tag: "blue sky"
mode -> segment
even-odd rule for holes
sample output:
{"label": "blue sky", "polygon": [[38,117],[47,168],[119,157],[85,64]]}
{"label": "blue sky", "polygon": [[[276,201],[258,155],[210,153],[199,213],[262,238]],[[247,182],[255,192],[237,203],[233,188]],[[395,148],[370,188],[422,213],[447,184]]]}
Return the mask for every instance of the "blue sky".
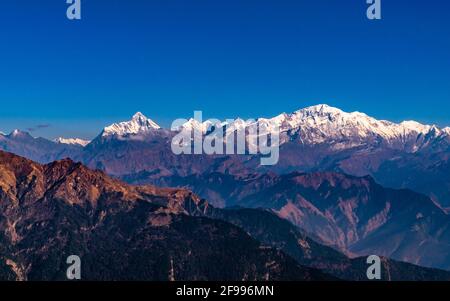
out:
{"label": "blue sky", "polygon": [[326,103],[350,111],[358,110],[379,118],[394,120],[414,119],[424,122],[450,126],[450,2],[443,0],[382,0],[383,21],[366,20],[366,0],[82,0],[82,21],[68,21],[65,15],[65,0],[2,1],[0,8],[0,131],[7,132],[14,128],[33,129],[33,134],[51,138],[62,135],[92,138],[108,123],[127,119],[139,110],[164,126],[175,118],[192,116],[194,110],[203,110],[205,116],[219,118],[272,116],[318,103]]}

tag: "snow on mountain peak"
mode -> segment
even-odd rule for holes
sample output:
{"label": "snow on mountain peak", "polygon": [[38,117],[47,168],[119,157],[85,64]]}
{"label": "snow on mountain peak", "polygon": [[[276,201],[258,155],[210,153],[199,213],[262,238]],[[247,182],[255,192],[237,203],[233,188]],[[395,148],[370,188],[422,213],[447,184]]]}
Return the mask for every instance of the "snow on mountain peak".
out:
{"label": "snow on mountain peak", "polygon": [[318,104],[320,105],[316,105],[304,108],[294,112],[298,114],[309,115],[323,116],[326,115],[339,114],[344,113],[343,111],[337,108],[330,106],[326,104]]}
{"label": "snow on mountain peak", "polygon": [[386,138],[397,137],[409,133],[414,132],[418,134],[428,132],[432,127],[427,125],[423,125],[414,121],[406,121],[399,124],[384,120],[378,120],[363,113],[359,112],[354,112],[348,113],[336,108],[325,105],[318,105],[299,110],[293,113],[290,117],[297,126],[305,125],[314,126],[320,129],[334,130],[342,133],[342,131],[353,129],[363,136],[367,136],[369,134],[374,134]]}
{"label": "snow on mountain peak", "polygon": [[144,134],[156,130],[160,129],[160,126],[150,119],[148,118],[140,112],[135,113],[130,121],[127,121],[113,124],[109,126],[104,128],[102,135],[103,137],[108,136],[114,136],[112,135],[121,136],[131,135]]}
{"label": "snow on mountain peak", "polygon": [[[239,118],[230,121],[214,124],[210,121],[201,122],[192,118],[177,129],[197,130],[205,134],[214,127],[226,127],[226,135],[246,128],[254,124],[267,129],[271,132],[277,128],[281,134],[281,144],[289,141],[298,140],[302,143],[311,144],[329,143],[339,148],[345,148],[374,143],[382,143],[394,148],[406,148],[411,151],[416,151],[430,144],[434,138],[445,135],[450,141],[450,128],[440,129],[435,126],[426,125],[413,121],[407,121],[396,123],[384,120],[379,120],[360,112],[346,112],[338,108],[324,104],[320,104],[298,110],[290,114],[284,113],[272,118],[261,118],[251,121],[245,121]],[[121,137],[131,135],[141,140],[147,133],[151,133],[161,128],[158,125],[138,111],[130,121],[116,123],[104,129],[101,136],[116,136]]]}
{"label": "snow on mountain peak", "polygon": [[144,113],[138,112],[133,115],[131,120],[134,121],[144,122],[149,119],[143,114]]}
{"label": "snow on mountain peak", "polygon": [[53,140],[54,142],[60,144],[75,145],[79,145],[83,147],[84,147],[90,143],[90,141],[77,138],[66,138],[60,137]]}
{"label": "snow on mountain peak", "polygon": [[194,130],[202,132],[206,131],[205,130],[205,124],[195,119],[191,118],[180,127],[186,130]]}
{"label": "snow on mountain peak", "polygon": [[431,129],[436,126],[425,125],[418,122],[411,120],[407,120],[409,121],[404,121],[399,124],[399,126],[403,127],[406,129],[420,133],[425,133],[431,130]]}
{"label": "snow on mountain peak", "polygon": [[219,122],[215,124],[212,120],[207,120],[203,122],[201,122],[195,119],[191,118],[181,126],[179,130],[182,128],[183,129],[190,131],[194,130],[202,133],[206,133],[214,127],[220,126],[219,127],[224,125],[224,123]]}
{"label": "snow on mountain peak", "polygon": [[446,127],[441,130],[447,135],[450,136],[450,127]]}
{"label": "snow on mountain peak", "polygon": [[14,129],[8,136],[8,137],[13,138],[19,138],[23,139],[28,138],[34,138],[27,132],[25,132],[18,129]]}
{"label": "snow on mountain peak", "polygon": [[10,134],[10,136],[16,137],[17,136],[21,135],[23,132],[17,129],[14,129]]}
{"label": "snow on mountain peak", "polygon": [[406,121],[399,124],[384,120],[378,120],[363,113],[359,112],[353,112],[349,113],[345,112],[340,109],[324,104],[320,104],[298,110],[291,114],[284,113],[270,119],[259,119],[259,122],[271,122],[279,127],[282,133],[295,132],[296,134],[303,143],[312,144],[342,141],[346,141],[347,146],[351,147],[362,144],[381,140],[391,145],[399,145],[410,144],[412,149],[418,149],[428,143],[418,137],[436,137],[445,133],[450,133],[450,130],[442,130],[434,126],[426,125],[413,121]]}
{"label": "snow on mountain peak", "polygon": [[17,136],[22,132],[20,130],[16,129],[14,129],[10,134],[10,136],[14,136],[13,137]]}

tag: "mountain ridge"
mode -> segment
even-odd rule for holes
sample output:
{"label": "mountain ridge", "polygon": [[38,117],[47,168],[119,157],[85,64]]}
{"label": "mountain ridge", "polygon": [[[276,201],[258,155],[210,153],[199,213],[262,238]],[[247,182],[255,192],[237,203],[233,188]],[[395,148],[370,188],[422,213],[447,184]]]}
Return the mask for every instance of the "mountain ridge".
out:
{"label": "mountain ridge", "polygon": [[[133,186],[111,178],[100,171],[91,170],[79,163],[66,159],[43,165],[13,154],[0,151],[0,262],[0,280],[65,280],[65,255],[78,254],[83,260],[83,280],[310,280],[364,280],[367,266],[361,259],[351,260],[331,249],[320,245],[308,238],[287,221],[270,212],[251,209],[217,209],[188,190],[177,188],[159,188],[152,186]],[[423,268],[383,258],[383,280],[450,280],[450,272]]]}
{"label": "mountain ridge", "polygon": [[[431,125],[423,124],[413,120],[407,120],[397,123],[385,120],[379,120],[357,111],[351,112],[345,112],[341,109],[324,104],[319,104],[297,110],[292,113],[283,113],[271,118],[257,118],[253,120],[256,122],[272,122],[280,126],[282,132],[290,130],[295,130],[301,127],[320,127],[325,125],[329,122],[337,124],[334,130],[338,131],[345,127],[352,126],[358,128],[360,134],[366,137],[370,131],[384,138],[390,139],[408,136],[409,134],[424,135],[430,135],[434,132],[437,135],[450,135],[450,127],[439,128],[435,125]],[[136,112],[130,120],[112,124],[106,127],[101,131],[100,136],[121,136],[143,134],[163,128],[140,112]],[[209,126],[214,125],[210,121],[199,122],[191,118],[184,124],[188,127],[191,123],[196,122],[203,132],[206,132]],[[232,120],[247,127],[251,124],[239,118]],[[19,133],[26,133],[19,130],[14,130],[9,136]],[[314,143],[321,142],[320,141],[308,141]],[[225,126],[228,123],[221,123]],[[330,134],[329,130],[326,134]],[[346,134],[341,132],[338,134]]]}
{"label": "mountain ridge", "polygon": [[[263,125],[272,122],[279,125],[282,130],[280,138],[280,159],[275,166],[261,167],[258,156],[175,156],[170,149],[171,139],[176,133],[161,128],[141,113],[136,113],[132,120],[111,125],[84,147],[73,144],[58,144],[42,138],[34,138],[24,132],[18,132],[14,135],[0,135],[0,148],[44,163],[68,157],[81,161],[92,168],[99,168],[112,175],[121,177],[146,171],[165,176],[169,173],[184,175],[191,172],[198,173],[219,171],[237,174],[252,169],[262,172],[288,173],[294,171],[335,171],[358,176],[371,175],[382,185],[397,188],[409,188],[419,192],[425,193],[444,208],[450,208],[450,175],[446,170],[450,160],[450,128],[441,129],[433,125],[426,125],[411,121],[396,123],[375,119],[359,112],[346,113],[339,109],[324,105],[317,105],[298,110],[290,114],[285,113],[269,119],[261,118],[256,121]],[[247,122],[241,119],[236,119],[230,123],[220,123],[229,127],[229,133],[247,127]],[[195,124],[206,135],[211,133],[207,130],[214,124],[207,121],[200,123],[190,120],[184,125]]]}
{"label": "mountain ridge", "polygon": [[359,177],[332,172],[301,173],[297,172],[283,175],[269,174],[229,175],[218,172],[200,175],[192,175],[185,177],[168,177],[162,180],[159,185],[184,187],[209,200],[213,205],[223,207],[238,206],[246,208],[264,208],[274,210],[280,216],[288,220],[322,243],[334,247],[351,256],[362,256],[374,253],[394,259],[424,266],[450,270],[450,262],[446,256],[450,251],[450,215],[426,196],[406,189],[390,189],[377,184],[371,176]]}
{"label": "mountain ridge", "polygon": [[90,170],[81,164],[68,159],[41,165],[30,160],[0,151],[0,243],[0,280],[66,280],[66,258],[76,253],[82,260],[82,280],[236,280],[332,280],[336,278],[323,273],[319,270],[303,266],[281,251],[271,248],[265,248],[239,228],[223,221],[189,215],[187,209],[192,214],[202,214],[205,205],[200,207],[200,200],[193,193],[183,189],[167,189],[148,186],[136,187],[109,177],[102,172]]}

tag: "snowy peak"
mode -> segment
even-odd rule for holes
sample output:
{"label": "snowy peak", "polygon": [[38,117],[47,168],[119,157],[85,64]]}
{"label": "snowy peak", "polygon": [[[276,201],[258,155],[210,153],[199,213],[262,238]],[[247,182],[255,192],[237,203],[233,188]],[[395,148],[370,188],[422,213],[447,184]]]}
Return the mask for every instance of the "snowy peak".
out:
{"label": "snowy peak", "polygon": [[102,137],[109,136],[122,136],[144,134],[149,133],[149,132],[160,129],[160,126],[150,119],[148,118],[140,112],[137,112],[130,121],[127,121],[113,124],[107,127],[105,127],[102,133]]}
{"label": "snowy peak", "polygon": [[304,108],[297,111],[294,114],[306,116],[330,116],[342,114],[346,114],[343,111],[337,108],[324,104],[318,104],[320,105],[316,105]]}
{"label": "snowy peak", "polygon": [[378,120],[363,113],[359,112],[354,112],[348,113],[336,108],[326,105],[318,105],[316,106],[308,107],[297,111],[292,114],[285,114],[273,118],[274,122],[289,124],[288,129],[297,128],[304,128],[319,129],[325,134],[329,134],[332,136],[336,134],[356,134],[365,137],[375,135],[388,139],[411,134],[425,134],[433,129],[440,131],[436,126],[424,125],[414,121],[406,121],[399,124],[384,120]]}
{"label": "snowy peak", "polygon": [[191,118],[181,126],[181,129],[190,130],[194,130],[202,132],[205,132],[206,130],[206,126],[208,126],[204,123],[202,123],[195,119]]}
{"label": "snowy peak", "polygon": [[441,130],[445,133],[443,134],[445,134],[449,136],[450,136],[450,127],[446,127]]}
{"label": "snowy peak", "polygon": [[17,139],[35,139],[27,132],[25,132],[18,129],[14,129],[9,135],[7,135],[8,138]]}
{"label": "snowy peak", "polygon": [[78,145],[84,147],[90,143],[90,141],[77,138],[66,138],[60,137],[53,140],[54,142],[59,144],[74,145]]}
{"label": "snowy peak", "polygon": [[191,118],[180,127],[179,126],[178,130],[197,131],[204,134],[211,130],[212,128],[217,127],[221,127],[225,124],[220,122],[216,123],[212,122],[214,121],[208,120],[201,122],[195,119]]}
{"label": "snowy peak", "polygon": [[341,126],[362,125],[368,123],[372,123],[377,122],[377,120],[366,115],[366,114],[358,112],[347,113],[337,108],[333,107],[323,104],[309,107],[297,111],[292,114],[287,116],[294,124],[298,123],[299,124],[304,123],[321,125],[319,124],[334,124],[337,126]]}
{"label": "snowy peak", "polygon": [[363,113],[357,112],[348,113],[336,108],[323,104],[305,108],[297,111],[291,114],[282,114],[269,120],[280,127],[281,132],[295,131],[303,143],[313,144],[322,143],[334,143],[345,140],[348,145],[339,144],[339,147],[349,147],[379,141],[395,147],[406,147],[413,151],[416,151],[430,142],[429,139],[443,135],[448,135],[448,130],[442,130],[435,126],[426,125],[413,121],[405,121],[399,124],[384,120],[378,120]]}
{"label": "snowy peak", "polygon": [[[189,120],[175,130],[195,130],[207,135],[211,129],[221,127],[225,129],[227,135],[257,124],[259,129],[264,128],[273,133],[277,128],[281,134],[281,144],[291,141],[296,141],[303,144],[330,144],[333,148],[342,149],[351,148],[366,145],[376,146],[381,144],[392,148],[415,152],[425,147],[433,145],[436,141],[450,144],[450,128],[441,129],[433,125],[427,125],[412,121],[406,121],[398,123],[377,119],[360,112],[346,112],[340,109],[324,104],[320,104],[298,110],[290,114],[284,113],[272,118],[262,118],[245,121],[239,118],[231,121],[216,123],[208,120],[203,122],[193,119]],[[160,131],[161,127],[138,111],[129,121],[112,124],[111,126],[105,127],[100,137],[117,137],[123,139],[135,139],[139,140],[146,139],[148,133],[166,133],[166,131]]]}
{"label": "snowy peak", "polygon": [[[447,136],[450,141],[450,129],[440,129],[433,125],[426,125],[413,121],[406,121],[399,123],[376,119],[360,112],[346,112],[340,109],[324,104],[320,104],[298,110],[290,114],[284,113],[272,118],[260,118],[256,120],[259,129],[266,129],[270,132],[274,132],[277,127],[282,136],[281,143],[297,140],[301,143],[310,145],[325,143],[341,149],[354,147],[362,145],[377,145],[381,143],[387,146],[397,149],[403,149],[415,152],[428,145],[439,137]],[[227,134],[255,125],[255,121],[246,121],[239,118],[220,125],[226,127]],[[191,119],[180,128],[199,131],[205,134],[212,124],[207,121],[202,123],[193,119]]]}
{"label": "snowy peak", "polygon": [[131,120],[131,122],[137,123],[139,126],[144,127],[148,127],[156,129],[158,129],[161,127],[158,125],[150,119],[148,119],[145,115],[140,112],[138,112],[134,114]]}
{"label": "snowy peak", "polygon": [[428,132],[433,128],[437,129],[436,128],[435,126],[425,125],[422,124],[412,120],[408,121],[404,121],[399,124],[399,126],[404,128],[410,131],[414,131],[420,133],[424,133]]}
{"label": "snowy peak", "polygon": [[238,118],[233,121],[227,124],[226,123],[227,129],[227,133],[231,133],[235,131],[241,131],[252,124],[251,120],[250,122],[244,120],[240,118]]}

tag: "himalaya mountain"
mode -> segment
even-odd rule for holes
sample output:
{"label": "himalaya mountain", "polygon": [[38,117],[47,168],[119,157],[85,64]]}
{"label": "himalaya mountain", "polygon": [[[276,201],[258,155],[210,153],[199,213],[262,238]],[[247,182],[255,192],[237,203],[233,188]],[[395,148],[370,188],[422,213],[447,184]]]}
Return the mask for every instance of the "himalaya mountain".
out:
{"label": "himalaya mountain", "polygon": [[[388,187],[399,188],[407,188],[426,194],[443,207],[450,207],[450,147],[449,128],[440,128],[409,121],[398,124],[386,121],[380,121],[358,112],[349,113],[324,105],[319,105],[300,110],[290,114],[282,114],[271,119],[259,118],[257,122],[263,124],[278,124],[281,129],[280,161],[274,166],[260,166],[259,156],[241,156],[173,155],[169,147],[174,133],[162,128],[139,112],[130,121],[114,124],[107,127],[91,142],[86,145],[87,141],[64,139],[58,139],[58,143],[39,138],[34,138],[25,132],[15,131],[9,135],[0,135],[0,149],[12,152],[43,163],[67,157],[83,162],[92,168],[100,169],[111,175],[142,183],[161,183],[161,179],[170,176],[176,177],[215,172],[238,175],[255,171],[259,173],[274,172],[281,174],[297,171],[301,172],[332,171],[358,176],[370,175],[379,183]],[[196,129],[207,135],[212,124],[208,122],[201,123],[191,119],[183,127]],[[248,127],[249,123],[240,118],[225,126],[231,131]]]}
{"label": "himalaya mountain", "polygon": [[[274,166],[260,166],[259,156],[223,155],[174,155],[170,149],[171,140],[175,133],[162,128],[139,112],[129,121],[108,126],[92,141],[84,147],[73,143],[53,142],[40,138],[34,138],[21,132],[2,137],[8,147],[15,146],[11,151],[46,162],[55,159],[69,157],[133,184],[156,184],[162,186],[189,187],[218,207],[237,206],[269,208],[303,229],[310,235],[325,244],[333,246],[353,256],[375,253],[396,259],[426,266],[448,269],[448,215],[442,207],[448,206],[450,176],[448,172],[449,130],[410,121],[399,124],[377,120],[361,113],[348,113],[323,105],[303,109],[291,114],[282,114],[272,119],[257,119],[257,123],[280,125],[281,131],[280,162]],[[190,119],[183,127],[196,129],[209,136],[211,123],[200,123]],[[300,176],[298,172],[312,174],[321,184],[310,192],[303,184],[306,175]],[[234,130],[248,127],[249,123],[237,118],[233,123],[220,125]],[[398,188],[407,187],[427,194],[430,198],[410,191],[389,189],[379,186],[376,182]],[[331,180],[328,171],[336,172]],[[344,174],[356,175],[364,178],[349,177]]]}
{"label": "himalaya mountain", "polygon": [[[99,171],[93,171],[68,159],[42,165],[12,154],[0,152],[0,280],[64,280],[67,266],[65,260],[70,255],[76,254],[82,258],[82,276],[84,280],[330,280],[337,279],[328,274],[339,275],[340,279],[363,280],[367,268],[363,258],[351,260],[336,251],[315,242],[294,226],[271,212],[251,209],[216,209],[186,189],[157,188],[152,186],[132,186],[111,178]],[[450,273],[434,269],[428,269],[383,258],[383,280],[450,280]]]}
{"label": "himalaya mountain", "polygon": [[[222,221],[194,215],[200,215],[206,209],[200,206],[200,199],[187,190],[177,189],[164,189],[148,186],[139,187],[131,186],[110,178],[101,172],[90,170],[78,163],[68,160],[42,165],[8,153],[0,152],[0,280],[64,280],[67,267],[65,261],[68,256],[75,254],[82,258],[82,276],[84,280],[328,280],[336,279],[315,269],[304,267],[281,251],[264,246],[237,227]],[[437,271],[437,275],[450,278],[447,274]]]}
{"label": "himalaya mountain", "polygon": [[[170,145],[174,133],[160,127],[156,123],[139,113],[134,116],[131,121],[114,124],[105,128],[100,135],[73,157],[93,168],[97,168],[115,176],[129,179],[133,178],[142,183],[158,183],[161,178],[169,176],[182,176],[215,172],[239,175],[255,171],[259,173],[274,172],[281,174],[297,171],[303,172],[332,171],[358,176],[370,175],[379,183],[389,187],[400,188],[408,188],[426,194],[444,207],[450,206],[450,175],[449,171],[450,143],[450,129],[424,125],[410,120],[399,124],[375,119],[359,112],[349,113],[324,105],[319,105],[300,110],[290,114],[282,114],[271,119],[260,118],[256,122],[260,124],[277,124],[281,130],[280,160],[275,166],[261,166],[259,156],[225,155],[175,155],[171,152]],[[211,126],[216,126],[207,121],[202,123],[191,119],[182,127],[195,129],[207,136],[210,132]],[[241,119],[237,119],[233,122],[221,125],[226,127],[225,133],[248,127],[252,124]]]}
{"label": "himalaya mountain", "polygon": [[[319,269],[327,273],[335,276],[341,279],[350,280],[367,281],[367,277],[364,272],[367,267],[367,257],[358,257],[351,259],[334,249],[318,243],[315,239],[311,239],[305,232],[281,217],[271,210],[235,208],[223,209],[219,209],[209,206],[204,214],[212,218],[224,220],[242,228],[254,238],[266,245],[282,250],[303,265]],[[449,280],[448,277],[449,273],[440,271],[435,269],[428,269],[410,264],[389,259],[384,257],[382,260],[381,279],[389,281],[445,280]]]}
{"label": "himalaya mountain", "polygon": [[56,143],[66,145],[72,145],[84,147],[90,143],[90,141],[78,138],[66,138],[60,137],[53,140]]}
{"label": "himalaya mountain", "polygon": [[73,144],[63,143],[62,139],[57,142],[51,141],[40,137],[36,138],[26,132],[18,130],[15,130],[8,135],[0,134],[0,149],[6,151],[14,153],[28,158],[35,161],[42,162],[50,162],[58,159],[78,156],[81,151],[82,153],[82,146],[77,144]]}
{"label": "himalaya mountain", "polygon": [[441,268],[450,270],[450,216],[426,196],[409,190],[385,188],[378,184],[370,177],[356,177],[331,172],[301,173],[296,172],[280,176],[272,174],[239,176],[219,173],[214,173],[175,178],[169,177],[165,179],[165,185],[174,186],[181,186],[191,189],[214,204],[219,204],[225,207],[265,208],[273,210],[281,217],[285,218],[305,231],[312,237],[326,245],[332,246],[352,257],[376,254],[399,260],[424,266]]}

